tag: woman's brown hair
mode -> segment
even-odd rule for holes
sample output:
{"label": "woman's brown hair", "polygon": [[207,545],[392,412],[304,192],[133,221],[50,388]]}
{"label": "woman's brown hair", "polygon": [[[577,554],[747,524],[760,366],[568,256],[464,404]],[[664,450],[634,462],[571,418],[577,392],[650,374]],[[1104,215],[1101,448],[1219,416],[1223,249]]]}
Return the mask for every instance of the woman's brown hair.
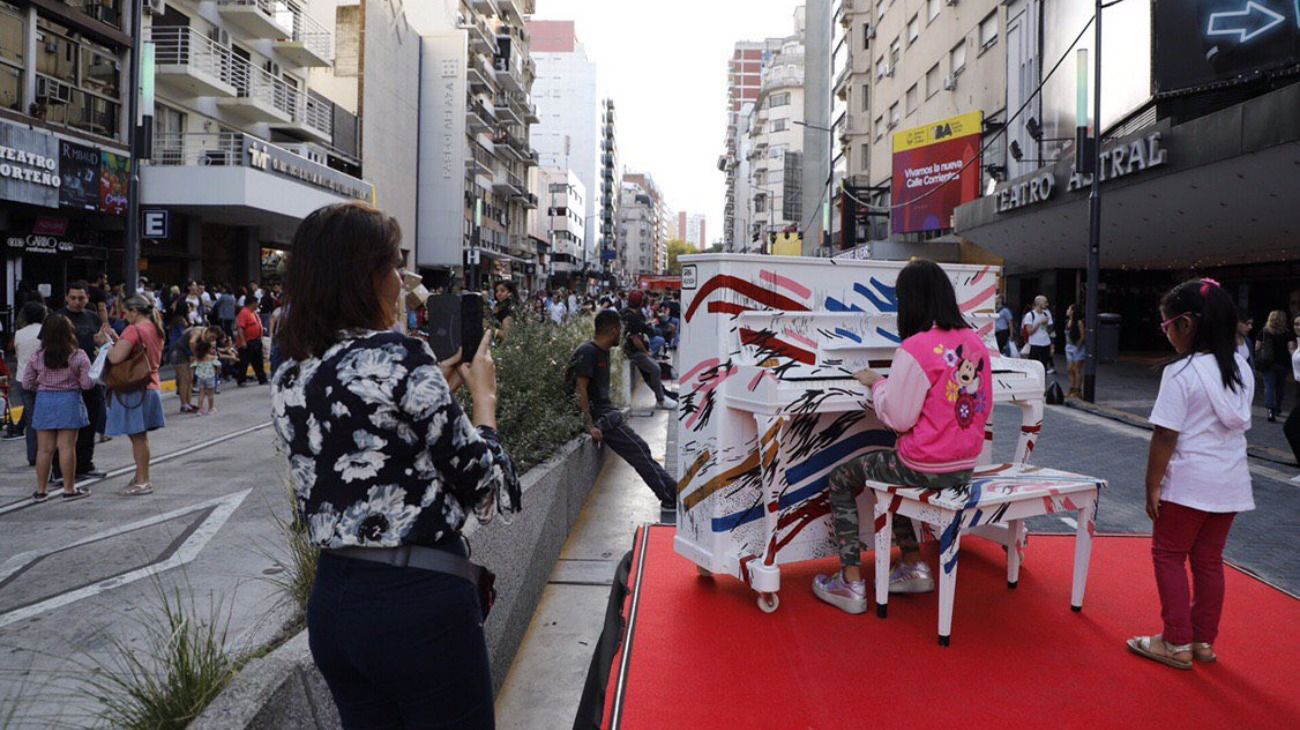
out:
{"label": "woman's brown hair", "polygon": [[68,367],[71,356],[79,347],[76,339],[75,330],[70,320],[63,315],[55,313],[46,318],[39,334],[44,365],[48,369],[53,370],[62,369]]}
{"label": "woman's brown hair", "polygon": [[359,203],[341,203],[320,208],[306,217],[295,232],[283,287],[284,296],[283,323],[279,333],[280,343],[287,357],[296,360],[319,357],[338,340],[340,331],[352,329],[371,329],[390,326],[396,315],[396,302],[383,302],[375,288],[376,275],[403,265],[400,227],[395,219],[370,206]]}

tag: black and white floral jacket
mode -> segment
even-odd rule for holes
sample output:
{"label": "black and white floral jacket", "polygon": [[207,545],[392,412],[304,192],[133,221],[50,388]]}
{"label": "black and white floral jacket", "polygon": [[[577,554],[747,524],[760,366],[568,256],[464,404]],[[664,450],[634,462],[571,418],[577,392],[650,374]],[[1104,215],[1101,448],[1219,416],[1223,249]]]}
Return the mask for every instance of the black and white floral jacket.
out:
{"label": "black and white floral jacket", "polygon": [[273,423],[289,461],[293,490],[312,543],[320,547],[431,545],[459,531],[471,509],[485,522],[495,514],[518,511],[520,487],[514,468],[491,427],[475,428],[455,400],[430,348],[421,341],[390,332],[348,332],[320,358],[282,363],[273,376]]}

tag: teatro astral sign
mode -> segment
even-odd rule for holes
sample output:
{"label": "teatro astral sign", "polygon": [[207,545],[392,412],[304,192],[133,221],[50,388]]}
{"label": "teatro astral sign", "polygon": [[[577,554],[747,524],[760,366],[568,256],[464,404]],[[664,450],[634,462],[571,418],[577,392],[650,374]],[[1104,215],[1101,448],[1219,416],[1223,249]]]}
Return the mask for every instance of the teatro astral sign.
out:
{"label": "teatro astral sign", "polygon": [[[1069,192],[1089,189],[1092,183],[1092,175],[1079,173],[1071,166],[1058,165],[1040,169],[1028,175],[998,185],[992,194],[996,212],[1000,214],[1032,206],[1050,200],[1062,190]],[[1104,145],[1101,154],[1101,181],[1104,182],[1135,174],[1166,164],[1168,160],[1168,150],[1165,143],[1169,128],[1166,120],[1155,127]]]}
{"label": "teatro astral sign", "polygon": [[0,199],[54,208],[59,207],[59,191],[60,187],[58,138],[43,131],[6,123],[0,123]]}

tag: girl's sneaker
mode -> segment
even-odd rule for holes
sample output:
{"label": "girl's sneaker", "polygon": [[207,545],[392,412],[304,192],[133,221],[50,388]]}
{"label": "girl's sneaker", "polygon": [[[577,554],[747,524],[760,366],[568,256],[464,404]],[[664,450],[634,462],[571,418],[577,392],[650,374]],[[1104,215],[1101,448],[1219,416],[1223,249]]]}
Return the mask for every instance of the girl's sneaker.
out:
{"label": "girl's sneaker", "polygon": [[935,588],[935,584],[928,565],[923,562],[913,564],[909,564],[900,560],[891,572],[889,583],[889,590],[891,594],[908,594],[932,592]]}
{"label": "girl's sneaker", "polygon": [[831,575],[819,575],[814,578],[813,585],[813,591],[817,598],[850,614],[860,614],[866,612],[868,605],[866,594],[865,580],[853,581],[846,581],[843,577],[841,570]]}

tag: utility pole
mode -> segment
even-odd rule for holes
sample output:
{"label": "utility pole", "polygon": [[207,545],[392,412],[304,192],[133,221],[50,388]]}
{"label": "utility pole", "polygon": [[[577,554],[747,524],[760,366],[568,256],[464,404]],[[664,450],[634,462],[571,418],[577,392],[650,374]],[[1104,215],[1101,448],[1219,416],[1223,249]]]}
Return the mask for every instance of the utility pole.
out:
{"label": "utility pole", "polygon": [[1102,79],[1102,24],[1103,0],[1095,0],[1095,20],[1093,106],[1092,179],[1090,195],[1088,275],[1086,310],[1086,354],[1083,389],[1084,400],[1095,403],[1096,376],[1098,357],[1098,330],[1101,218],[1101,175],[1102,130],[1101,105]]}
{"label": "utility pole", "polygon": [[128,115],[128,146],[131,152],[128,176],[126,238],[124,247],[123,274],[124,290],[129,296],[137,292],[139,277],[141,211],[140,206],[140,162],[148,154],[141,143],[139,116],[140,112],[140,90],[142,58],[142,28],[143,0],[133,0],[131,4],[131,49]]}
{"label": "utility pole", "polygon": [[810,254],[809,244],[814,249],[823,245],[824,227],[824,215],[811,215],[822,201],[824,191],[829,205],[829,195],[827,179],[831,177],[831,161],[833,154],[833,135],[820,132],[831,127],[831,109],[832,25],[834,21],[831,0],[807,0],[806,6],[804,104],[803,165],[801,184],[801,224],[808,223],[800,232],[803,242],[803,253]]}

